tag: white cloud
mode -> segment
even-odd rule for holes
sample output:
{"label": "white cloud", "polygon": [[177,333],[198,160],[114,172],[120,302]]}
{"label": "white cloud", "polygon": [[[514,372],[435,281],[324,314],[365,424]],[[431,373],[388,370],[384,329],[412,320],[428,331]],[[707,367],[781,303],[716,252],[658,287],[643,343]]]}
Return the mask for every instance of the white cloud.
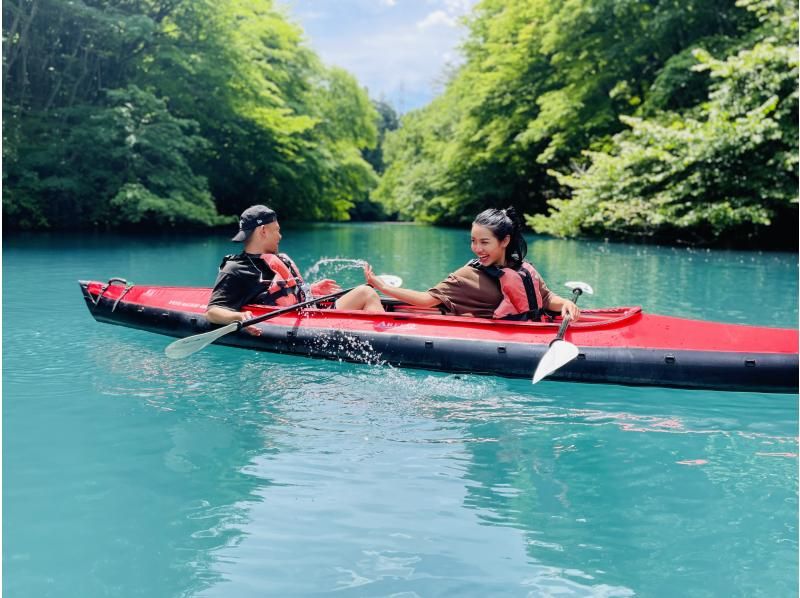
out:
{"label": "white cloud", "polygon": [[440,26],[455,27],[457,23],[456,23],[455,19],[442,10],[438,10],[429,14],[422,20],[417,23],[417,27],[420,29],[426,29],[431,27]]}
{"label": "white cloud", "polygon": [[448,13],[452,15],[463,15],[469,12],[475,0],[443,0]]}
{"label": "white cloud", "polygon": [[[395,0],[283,0],[276,0],[287,4],[293,13],[301,17],[301,21],[306,28],[308,41],[326,64],[339,66],[354,74],[362,85],[368,87],[371,97],[388,99],[401,111],[417,108],[429,102],[442,88],[444,78],[460,61],[460,54],[457,48],[465,33],[465,28],[461,26],[461,17],[468,13],[477,0],[418,0],[414,2]],[[329,13],[323,18],[316,18],[316,11]],[[336,12],[329,8],[336,4]]]}
{"label": "white cloud", "polygon": [[458,29],[417,29],[412,26],[389,31],[377,32],[346,44],[327,47],[324,53],[326,62],[339,65],[354,73],[362,83],[368,87],[372,98],[382,96],[392,102],[401,112],[427,103],[438,89],[443,69],[446,63],[441,56],[456,45],[458,38]]}
{"label": "white cloud", "polygon": [[297,19],[301,22],[307,22],[315,20],[320,20],[328,18],[328,13],[320,11],[308,10],[297,14]]}

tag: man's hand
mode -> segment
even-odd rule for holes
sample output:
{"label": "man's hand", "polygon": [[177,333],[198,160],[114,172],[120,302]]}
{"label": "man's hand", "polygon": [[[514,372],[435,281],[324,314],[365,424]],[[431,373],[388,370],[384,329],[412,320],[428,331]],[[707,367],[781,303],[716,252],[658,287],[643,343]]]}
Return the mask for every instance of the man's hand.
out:
{"label": "man's hand", "polygon": [[320,297],[338,292],[342,290],[340,286],[333,279],[324,279],[311,284],[310,287],[311,291],[315,297]]}
{"label": "man's hand", "polygon": [[[248,311],[238,312],[239,316],[236,321],[244,322],[245,321],[254,318],[252,312]],[[242,329],[250,335],[256,336],[260,336],[262,331],[255,326],[249,326]]]}

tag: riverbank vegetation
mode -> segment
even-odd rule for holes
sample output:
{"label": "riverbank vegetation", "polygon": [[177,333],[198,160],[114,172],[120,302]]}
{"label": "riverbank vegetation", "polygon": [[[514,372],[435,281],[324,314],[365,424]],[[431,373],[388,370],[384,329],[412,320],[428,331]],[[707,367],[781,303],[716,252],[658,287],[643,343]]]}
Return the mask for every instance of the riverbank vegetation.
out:
{"label": "riverbank vegetation", "polygon": [[267,202],[288,219],[341,219],[377,182],[377,176],[361,152],[376,145],[378,115],[368,96],[351,75],[340,69],[325,67],[303,41],[302,31],[266,0],[125,0],[4,0],[3,5],[3,205],[5,228],[141,228],[153,226],[210,226],[230,221],[219,214],[237,214],[250,203]]}
{"label": "riverbank vegetation", "polygon": [[535,232],[565,237],[587,236],[688,244],[794,248],[797,244],[798,93],[797,6],[788,0],[481,0],[468,18],[462,65],[453,69],[443,93],[427,106],[398,118],[389,105],[372,100],[350,73],[324,65],[304,40],[303,32],[268,0],[6,0],[3,4],[3,209],[5,229],[133,229],[157,226],[209,227],[225,223],[251,203],[270,203],[286,221],[396,218],[462,226],[483,208],[515,204]]}
{"label": "riverbank vegetation", "polygon": [[797,3],[781,0],[658,1],[578,0],[555,3],[544,0],[483,0],[469,21],[464,63],[441,96],[425,108],[405,116],[400,129],[388,136],[384,150],[387,168],[375,195],[403,216],[438,223],[465,223],[483,206],[517,205],[535,231],[564,237],[585,236],[638,239],[703,245],[726,244],[797,247],[798,94],[797,89]]}

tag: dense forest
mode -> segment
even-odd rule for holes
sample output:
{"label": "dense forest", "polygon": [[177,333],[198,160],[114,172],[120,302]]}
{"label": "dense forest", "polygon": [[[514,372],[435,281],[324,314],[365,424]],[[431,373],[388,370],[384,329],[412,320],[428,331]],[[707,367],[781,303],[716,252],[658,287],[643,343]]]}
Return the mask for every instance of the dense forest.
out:
{"label": "dense forest", "polygon": [[464,48],[465,60],[442,95],[422,110],[406,115],[399,130],[388,135],[384,149],[387,169],[374,195],[403,216],[436,223],[465,223],[482,207],[513,204],[524,211],[533,230],[554,235],[636,239],[705,245],[726,244],[791,247],[797,244],[798,133],[797,6],[793,0],[567,0],[483,0],[468,22],[469,36]]}
{"label": "dense forest", "polygon": [[304,42],[302,31],[265,0],[3,0],[3,214],[6,228],[131,228],[155,226],[208,226],[232,221],[219,216],[236,214],[252,203],[267,202],[287,219],[345,219],[358,198],[366,198],[378,179],[363,152],[377,145],[379,113],[353,77],[339,68],[326,68]]}
{"label": "dense forest", "polygon": [[349,72],[322,64],[297,26],[269,0],[3,0],[3,212],[5,229],[135,229],[154,226],[208,227],[222,224],[253,202],[269,203],[287,220],[404,219],[443,224],[464,224],[485,207],[518,206],[536,232],[568,237],[586,236],[707,245],[797,247],[798,92],[797,5],[788,0],[481,0],[467,19],[462,64],[451,72],[443,93],[423,108],[398,117],[387,103],[373,101]]}

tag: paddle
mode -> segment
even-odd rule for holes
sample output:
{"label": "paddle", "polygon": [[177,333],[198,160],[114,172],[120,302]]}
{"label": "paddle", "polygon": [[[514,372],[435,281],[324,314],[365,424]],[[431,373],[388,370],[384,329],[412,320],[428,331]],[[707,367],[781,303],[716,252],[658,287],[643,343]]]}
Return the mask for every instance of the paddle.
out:
{"label": "paddle", "polygon": [[381,274],[377,277],[382,279],[388,286],[396,288],[401,287],[403,282],[402,278],[398,276],[390,274]]}
{"label": "paddle", "polygon": [[[563,340],[566,330],[572,318],[567,314],[564,318],[556,336],[550,344],[548,349],[539,362],[533,375],[532,383],[535,384],[571,361],[578,356],[579,350],[574,344]],[[571,289],[573,293],[573,302],[577,303],[579,296],[584,293],[593,294],[592,286],[582,282],[568,282],[564,285]]]}
{"label": "paddle", "polygon": [[338,298],[357,287],[352,287],[341,291],[276,310],[242,322],[233,322],[222,327],[208,332],[195,335],[174,341],[164,349],[167,357],[174,359],[181,359],[199,351],[220,338],[230,333],[241,329],[322,301]]}

